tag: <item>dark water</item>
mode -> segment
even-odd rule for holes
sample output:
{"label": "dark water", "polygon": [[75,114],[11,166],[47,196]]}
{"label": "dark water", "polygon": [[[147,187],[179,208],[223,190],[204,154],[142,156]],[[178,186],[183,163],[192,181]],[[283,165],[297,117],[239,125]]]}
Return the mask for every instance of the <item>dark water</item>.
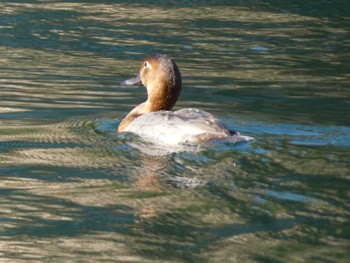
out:
{"label": "dark water", "polygon": [[[349,262],[350,205],[350,4],[346,1],[294,1],[0,1],[0,262],[151,262]],[[121,87],[118,83],[137,72],[142,57],[154,53],[166,53],[175,59],[182,72],[184,89],[176,108],[195,107],[212,112],[232,128],[255,138],[255,142],[238,144],[213,143],[200,146],[196,152],[182,152],[161,156],[146,155],[129,144],[145,144],[133,136],[117,136],[114,131],[123,115],[145,99],[145,89]]]}

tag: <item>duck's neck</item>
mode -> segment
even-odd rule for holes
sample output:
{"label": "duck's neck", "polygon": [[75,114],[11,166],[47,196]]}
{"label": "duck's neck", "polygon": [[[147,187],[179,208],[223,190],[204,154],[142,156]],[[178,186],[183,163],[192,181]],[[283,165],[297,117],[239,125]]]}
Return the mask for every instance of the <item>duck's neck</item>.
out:
{"label": "duck's neck", "polygon": [[149,111],[152,112],[163,110],[171,110],[174,106],[178,98],[178,94],[174,94],[175,87],[173,87],[172,83],[169,81],[165,81],[163,82],[157,82],[159,83],[163,83],[157,85],[153,84],[153,85],[147,87],[148,97],[146,102],[145,102]]}
{"label": "duck's neck", "polygon": [[171,110],[175,104],[181,91],[181,83],[179,87],[174,87],[171,80],[163,82],[163,86],[159,85],[155,85],[147,86],[148,97],[146,102],[142,103],[137,106],[128,114],[126,116],[122,121],[118,127],[118,132],[121,132],[125,130],[133,120],[142,115],[147,113],[159,111],[164,110]]}

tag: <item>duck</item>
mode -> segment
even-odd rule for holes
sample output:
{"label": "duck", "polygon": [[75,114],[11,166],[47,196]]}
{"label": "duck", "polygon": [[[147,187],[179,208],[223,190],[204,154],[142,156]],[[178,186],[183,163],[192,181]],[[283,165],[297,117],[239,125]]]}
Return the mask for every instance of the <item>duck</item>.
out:
{"label": "duck", "polygon": [[172,111],[179,97],[182,90],[182,79],[180,71],[174,60],[168,56],[163,54],[155,54],[147,57],[143,59],[139,73],[134,77],[121,82],[121,85],[143,85],[147,91],[147,100],[133,108],[121,121],[117,129],[118,133],[130,132],[154,142],[169,145],[194,144],[198,144],[214,140],[245,141],[251,138],[247,136],[241,136],[237,131],[232,131],[219,119],[215,117],[210,113],[196,108],[188,108]]}

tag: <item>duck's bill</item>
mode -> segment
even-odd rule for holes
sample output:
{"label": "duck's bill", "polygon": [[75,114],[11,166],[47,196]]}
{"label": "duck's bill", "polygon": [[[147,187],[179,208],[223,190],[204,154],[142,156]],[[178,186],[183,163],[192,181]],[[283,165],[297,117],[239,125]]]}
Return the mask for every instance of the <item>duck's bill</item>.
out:
{"label": "duck's bill", "polygon": [[140,74],[139,74],[135,77],[130,79],[124,80],[126,81],[121,82],[121,85],[142,85],[141,78],[140,79]]}

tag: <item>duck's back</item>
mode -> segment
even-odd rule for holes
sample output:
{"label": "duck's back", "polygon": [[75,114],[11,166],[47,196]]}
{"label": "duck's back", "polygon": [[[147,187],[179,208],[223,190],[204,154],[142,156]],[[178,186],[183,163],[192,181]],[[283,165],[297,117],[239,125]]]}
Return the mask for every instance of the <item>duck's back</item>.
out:
{"label": "duck's back", "polygon": [[208,112],[196,109],[189,108],[180,110],[174,112],[170,111],[161,111],[145,114],[137,118],[129,125],[125,131],[132,132],[142,137],[146,137],[158,142],[173,145],[185,143],[198,143],[209,140],[226,138],[231,136],[231,132],[224,125],[221,121]]}

